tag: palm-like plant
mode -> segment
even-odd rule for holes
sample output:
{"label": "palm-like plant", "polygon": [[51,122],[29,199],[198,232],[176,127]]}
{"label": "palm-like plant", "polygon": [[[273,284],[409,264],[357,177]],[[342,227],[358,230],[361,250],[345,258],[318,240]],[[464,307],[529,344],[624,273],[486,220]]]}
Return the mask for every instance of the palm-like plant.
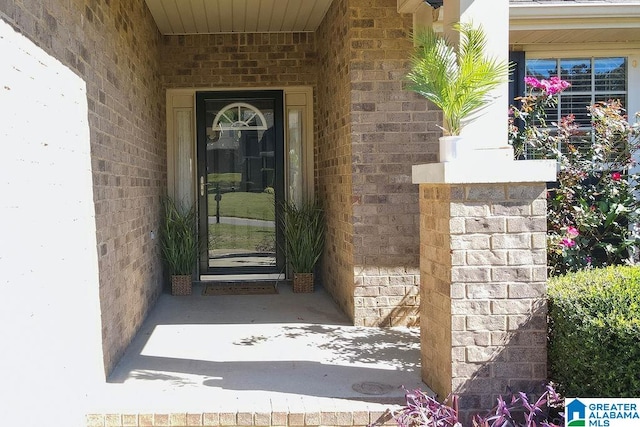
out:
{"label": "palm-like plant", "polygon": [[191,275],[195,266],[199,253],[199,246],[196,228],[197,224],[197,215],[195,207],[182,205],[171,198],[164,199],[164,219],[161,230],[161,243],[162,253],[166,262],[170,275]]}
{"label": "palm-like plant", "polygon": [[511,67],[508,62],[500,61],[485,54],[487,40],[482,28],[474,28],[470,23],[459,23],[454,25],[454,29],[460,33],[460,42],[457,50],[447,39],[430,28],[413,34],[415,49],[411,59],[411,69],[407,76],[410,83],[408,88],[422,95],[441,109],[443,113],[443,129],[446,135],[459,135],[462,128],[462,120],[486,105],[490,102],[489,92],[506,81]]}
{"label": "palm-like plant", "polygon": [[325,239],[324,224],[324,215],[323,211],[317,202],[308,202],[298,206],[292,202],[287,202],[283,204],[283,214],[281,224],[285,240],[287,257],[294,273],[312,273],[315,265],[322,254]]}

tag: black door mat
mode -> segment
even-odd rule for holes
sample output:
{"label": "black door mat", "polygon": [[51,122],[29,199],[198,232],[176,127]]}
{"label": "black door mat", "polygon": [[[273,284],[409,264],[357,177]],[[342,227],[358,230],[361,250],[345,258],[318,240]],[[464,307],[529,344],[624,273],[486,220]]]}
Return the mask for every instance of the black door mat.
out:
{"label": "black door mat", "polygon": [[276,294],[278,293],[277,284],[283,282],[233,282],[210,283],[206,283],[203,289],[202,295],[206,296],[225,295],[255,295]]}

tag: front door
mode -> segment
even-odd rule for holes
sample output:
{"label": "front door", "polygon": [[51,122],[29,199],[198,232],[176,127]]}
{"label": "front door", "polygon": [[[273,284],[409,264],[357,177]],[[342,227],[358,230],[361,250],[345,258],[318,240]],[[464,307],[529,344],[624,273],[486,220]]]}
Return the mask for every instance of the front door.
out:
{"label": "front door", "polygon": [[281,251],[281,238],[278,224],[284,192],[284,146],[283,91],[266,91],[200,92],[196,94],[198,170],[199,223],[200,237],[204,247],[200,261],[200,274],[223,278],[230,274],[236,275],[255,274],[272,276],[284,273],[284,257]]}

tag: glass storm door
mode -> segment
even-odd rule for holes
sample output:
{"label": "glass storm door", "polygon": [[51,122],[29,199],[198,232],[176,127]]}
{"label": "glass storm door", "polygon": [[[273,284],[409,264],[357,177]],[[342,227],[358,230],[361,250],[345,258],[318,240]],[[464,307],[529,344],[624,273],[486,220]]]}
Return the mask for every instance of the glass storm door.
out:
{"label": "glass storm door", "polygon": [[284,256],[280,253],[281,239],[278,224],[284,189],[284,168],[283,91],[243,91],[239,92],[199,92],[196,96],[198,147],[198,168],[199,228],[201,241],[206,243],[200,261],[200,275],[225,274],[276,274],[284,272]]}

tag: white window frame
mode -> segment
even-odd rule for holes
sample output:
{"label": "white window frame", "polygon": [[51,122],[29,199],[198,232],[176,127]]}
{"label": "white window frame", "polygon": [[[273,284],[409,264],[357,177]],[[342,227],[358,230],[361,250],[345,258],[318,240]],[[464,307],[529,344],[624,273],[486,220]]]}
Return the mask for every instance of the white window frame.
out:
{"label": "white window frame", "polygon": [[[600,50],[596,49],[582,50],[562,50],[562,45],[558,45],[553,49],[546,50],[539,47],[534,50],[525,50],[525,71],[526,69],[526,61],[530,59],[568,59],[616,57],[627,57],[627,86],[626,91],[627,103],[626,108],[629,122],[635,122],[635,114],[640,112],[640,50],[636,49],[614,49]],[[636,154],[636,166],[632,172],[636,173],[640,173],[640,154]]]}
{"label": "white window frame", "polygon": [[538,50],[525,52],[525,62],[530,59],[552,59],[556,58],[567,59],[576,58],[623,57],[627,57],[627,104],[626,108],[629,116],[630,122],[634,120],[634,116],[636,112],[640,112],[640,52],[636,49],[627,50],[623,49],[599,50],[566,50]]}

